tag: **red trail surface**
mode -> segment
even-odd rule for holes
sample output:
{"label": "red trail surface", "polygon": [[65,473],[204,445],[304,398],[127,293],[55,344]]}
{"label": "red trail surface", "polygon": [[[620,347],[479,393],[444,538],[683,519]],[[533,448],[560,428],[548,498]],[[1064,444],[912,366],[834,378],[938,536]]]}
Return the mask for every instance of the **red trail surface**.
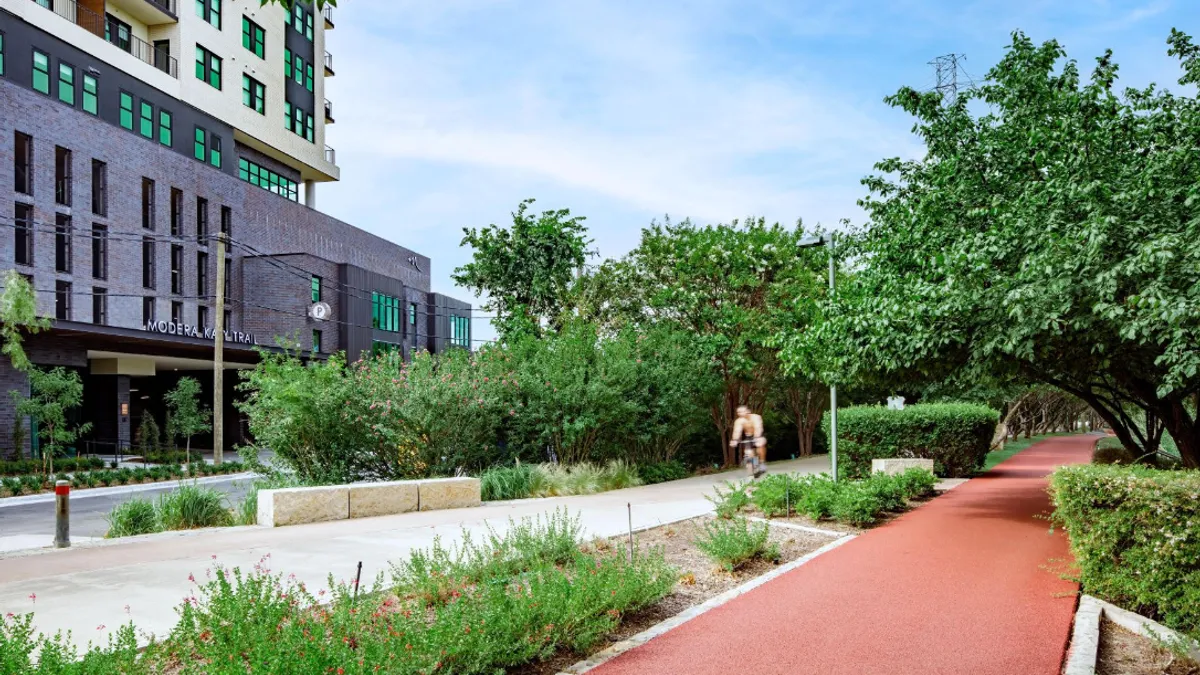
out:
{"label": "red trail surface", "polygon": [[1051,533],[1048,521],[1047,475],[1060,465],[1089,462],[1096,436],[1069,436],[1041,441],[981,476],[884,525],[591,671],[596,675],[679,673],[693,675],[836,673],[889,674],[1057,675],[1060,671],[1075,608],[1077,586],[1059,577],[1070,556],[1062,530]]}

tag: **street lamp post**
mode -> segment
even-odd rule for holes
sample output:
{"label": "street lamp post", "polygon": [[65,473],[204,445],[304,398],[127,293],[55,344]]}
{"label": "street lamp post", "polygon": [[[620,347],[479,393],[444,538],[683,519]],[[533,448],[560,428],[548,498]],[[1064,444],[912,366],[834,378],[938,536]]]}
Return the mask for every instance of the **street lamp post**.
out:
{"label": "street lamp post", "polygon": [[[798,248],[805,248],[827,246],[829,250],[829,280],[830,298],[834,296],[835,282],[834,234],[831,232],[819,237],[807,237],[798,242]],[[837,391],[835,383],[830,385],[831,407],[830,444],[832,477],[835,483],[838,479],[837,450]]]}

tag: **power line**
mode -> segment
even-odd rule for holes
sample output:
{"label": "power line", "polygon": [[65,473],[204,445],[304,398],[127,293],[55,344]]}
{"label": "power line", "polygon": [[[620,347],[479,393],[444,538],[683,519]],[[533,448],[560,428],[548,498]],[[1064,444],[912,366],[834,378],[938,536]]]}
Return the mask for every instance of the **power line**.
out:
{"label": "power line", "polygon": [[962,64],[966,59],[965,54],[952,53],[936,57],[927,64],[934,67],[936,83],[933,89],[939,92],[946,103],[952,105],[957,99],[959,88],[959,77],[960,71],[964,76],[964,80],[969,83],[968,88],[975,87],[975,82],[965,71]]}

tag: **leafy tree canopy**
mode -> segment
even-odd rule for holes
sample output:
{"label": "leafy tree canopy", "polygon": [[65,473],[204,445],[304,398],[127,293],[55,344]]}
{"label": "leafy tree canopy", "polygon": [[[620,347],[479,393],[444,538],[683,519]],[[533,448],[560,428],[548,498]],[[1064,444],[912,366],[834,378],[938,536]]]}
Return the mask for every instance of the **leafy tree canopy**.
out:
{"label": "leafy tree canopy", "polygon": [[0,338],[3,342],[2,350],[4,355],[10,358],[14,368],[20,371],[28,371],[32,366],[23,348],[23,333],[36,333],[49,327],[49,322],[46,318],[37,316],[35,292],[29,282],[15,270],[10,270],[5,274],[3,291],[0,295]]}

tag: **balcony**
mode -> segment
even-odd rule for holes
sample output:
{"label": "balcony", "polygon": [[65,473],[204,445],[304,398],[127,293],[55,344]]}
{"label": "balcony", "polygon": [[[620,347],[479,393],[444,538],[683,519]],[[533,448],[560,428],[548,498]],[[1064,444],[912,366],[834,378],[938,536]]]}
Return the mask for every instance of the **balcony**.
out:
{"label": "balcony", "polygon": [[333,29],[335,26],[333,20],[333,7],[329,5],[326,5],[322,12],[326,29]]}
{"label": "balcony", "polygon": [[335,150],[331,147],[325,145],[324,151],[325,159],[328,163],[336,165],[336,154]]}
{"label": "balcony", "polygon": [[330,124],[334,123],[333,110],[332,102],[327,99],[324,102],[324,108],[325,120],[326,124]]}
{"label": "balcony", "polygon": [[334,76],[333,62],[332,55],[326,51],[324,55],[324,71],[326,76]]}
{"label": "balcony", "polygon": [[[123,11],[138,21],[148,26],[153,26],[178,22],[177,11],[177,0],[106,0],[105,4],[109,7],[114,7]],[[83,4],[93,8],[93,11],[99,11],[99,8],[105,6],[96,0],[83,0]]]}
{"label": "balcony", "polygon": [[[157,48],[131,34],[124,24],[106,22],[104,18],[86,7],[81,6],[74,0],[31,0],[37,4],[53,12],[144,62],[166,73],[174,78],[178,79],[178,61],[165,49]],[[145,4],[149,4],[148,0],[137,0]]]}

